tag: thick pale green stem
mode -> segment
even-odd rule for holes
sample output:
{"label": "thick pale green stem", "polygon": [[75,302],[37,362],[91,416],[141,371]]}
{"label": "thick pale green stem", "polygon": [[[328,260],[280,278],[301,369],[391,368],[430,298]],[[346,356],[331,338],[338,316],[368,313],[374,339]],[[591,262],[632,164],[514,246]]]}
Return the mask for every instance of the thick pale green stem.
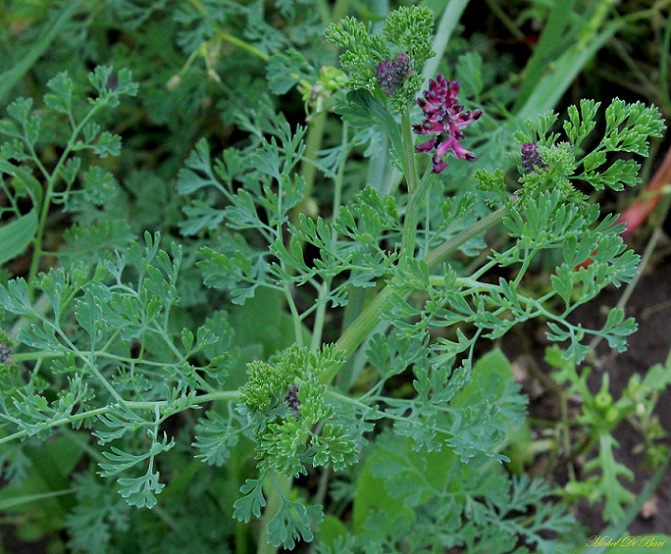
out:
{"label": "thick pale green stem", "polygon": [[493,212],[470,227],[466,229],[431,252],[426,256],[425,260],[429,266],[434,265],[456,250],[461,245],[501,222],[509,212],[508,208],[502,208]]}
{"label": "thick pale green stem", "polygon": [[402,127],[403,150],[406,169],[406,180],[408,189],[409,199],[402,232],[402,240],[401,249],[403,256],[410,257],[414,257],[414,252],[416,231],[419,220],[419,213],[428,189],[428,172],[420,182],[418,174],[411,123],[408,109],[402,115],[401,127]]}
{"label": "thick pale green stem", "polygon": [[306,147],[303,156],[303,161],[300,172],[306,184],[303,203],[299,205],[299,209],[295,211],[300,213],[302,204],[308,202],[311,197],[317,170],[314,163],[322,143],[327,114],[323,111],[313,115],[308,124],[308,131],[306,139]]}
{"label": "thick pale green stem", "polygon": [[273,473],[268,475],[265,482],[267,486],[266,496],[267,498],[267,504],[261,519],[261,530],[259,536],[257,550],[257,554],[275,554],[277,550],[273,545],[268,542],[268,527],[270,522],[277,513],[282,503],[282,497],[289,494],[294,479],[290,477]]}
{"label": "thick pale green stem", "polygon": [[409,257],[413,257],[416,241],[416,232],[420,216],[421,209],[426,198],[430,183],[429,176],[429,171],[428,169],[414,193],[409,200],[405,215],[405,219],[402,231],[402,237],[401,250],[403,254]]}
{"label": "thick pale green stem", "polygon": [[[351,326],[347,328],[336,343],[339,349],[344,350],[348,359],[355,351],[380,320],[381,311],[385,308],[389,306],[389,301],[394,291],[391,286],[385,286],[357,318]],[[330,383],[337,373],[337,369],[331,369],[323,374],[321,380],[326,383]]]}
{"label": "thick pale green stem", "polygon": [[409,110],[406,110],[401,117],[401,125],[405,165],[406,167],[406,178],[409,194],[413,195],[418,187],[418,181],[419,181],[414,148],[414,142],[412,134],[412,129],[410,119]]}

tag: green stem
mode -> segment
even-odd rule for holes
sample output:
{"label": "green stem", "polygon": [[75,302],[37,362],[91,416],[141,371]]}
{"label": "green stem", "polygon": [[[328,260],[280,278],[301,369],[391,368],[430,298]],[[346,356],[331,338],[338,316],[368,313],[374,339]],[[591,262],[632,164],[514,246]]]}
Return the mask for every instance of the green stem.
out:
{"label": "green stem", "polygon": [[425,259],[426,263],[431,266],[437,263],[453,252],[460,246],[466,242],[478,236],[490,228],[500,223],[509,212],[508,208],[502,208],[490,214],[444,243],[428,254]]}
{"label": "green stem", "polygon": [[523,33],[515,22],[499,4],[498,0],[485,0],[487,7],[492,13],[495,16],[500,20],[503,25],[517,41],[526,42],[527,38],[524,32]]}
{"label": "green stem", "polygon": [[668,71],[669,61],[671,46],[671,12],[667,16],[662,45],[659,56],[658,86],[662,93],[664,101],[667,105],[671,104],[671,97],[669,84]]}
{"label": "green stem", "polygon": [[270,57],[269,55],[255,47],[245,41],[238,38],[224,31],[219,30],[217,34],[217,38],[230,43],[238,47],[247,51],[265,61],[267,61]]}
{"label": "green stem", "polygon": [[45,231],[47,218],[49,211],[55,180],[52,176],[48,181],[46,190],[40,212],[37,229],[33,242],[33,253],[27,281],[28,291],[28,297],[31,302],[33,300],[35,287],[35,278],[38,272],[43,253],[42,248],[43,235]]}
{"label": "green stem", "polygon": [[316,7],[320,15],[321,23],[323,27],[327,27],[331,21],[331,12],[329,8],[329,4],[327,0],[317,0]]}
{"label": "green stem", "polygon": [[[69,424],[77,423],[92,418],[109,413],[113,410],[121,407],[121,405],[115,403],[99,408],[76,414],[51,421],[45,423],[44,428],[53,428]],[[197,404],[203,404],[214,401],[231,401],[238,400],[241,394],[237,391],[220,391],[218,392],[205,394],[197,396],[193,398],[193,403],[187,407],[190,408]],[[168,405],[168,400],[162,401],[141,402],[133,401],[126,401],[122,404],[124,408],[134,410],[154,410]],[[25,429],[12,434],[0,437],[0,445],[15,440],[24,438],[31,435],[29,431]],[[32,432],[36,431],[33,427]]]}
{"label": "green stem", "polygon": [[402,233],[401,251],[409,257],[413,257],[416,240],[416,232],[420,216],[421,209],[430,185],[430,168],[427,169],[417,188],[410,198],[406,212]]}
{"label": "green stem", "polygon": [[331,21],[335,22],[339,21],[344,18],[347,14],[348,7],[349,3],[349,0],[336,0],[335,4],[333,8],[331,17]]}
{"label": "green stem", "polygon": [[318,297],[317,301],[319,304],[316,310],[310,346],[310,350],[313,352],[317,352],[321,344],[323,333],[327,303],[326,296],[330,290],[331,284],[330,277],[324,280],[319,288]]}
{"label": "green stem", "polygon": [[592,40],[598,33],[608,15],[616,0],[601,0],[597,4],[591,17],[585,26],[581,29],[577,45],[578,50],[586,47],[587,43]]}
{"label": "green stem", "polygon": [[173,530],[178,528],[179,524],[168,512],[164,510],[161,504],[154,506],[152,511],[155,516],[166,524],[169,528]]}
{"label": "green stem", "polygon": [[412,196],[417,189],[419,181],[415,155],[414,144],[410,119],[410,111],[406,109],[401,116],[401,126],[403,145],[403,150],[406,169],[406,177],[409,194]]}
{"label": "green stem", "polygon": [[[390,285],[386,285],[356,319],[352,325],[345,330],[336,343],[338,348],[344,351],[347,358],[350,358],[366,337],[373,329],[377,324],[380,319],[381,311],[389,305],[389,300],[395,291]],[[322,374],[321,382],[330,383],[338,372],[338,367],[330,369]]]}
{"label": "green stem", "polygon": [[77,487],[71,487],[73,488],[52,491],[48,492],[31,494],[21,494],[17,496],[4,499],[0,501],[0,510],[7,511],[28,504],[68,495],[72,495],[81,490]]}
{"label": "green stem", "polygon": [[[315,163],[316,157],[322,143],[327,115],[324,110],[313,115],[309,121],[305,145],[305,150],[301,167],[300,174],[303,178],[305,182],[304,198],[300,205],[302,207],[309,201],[311,197],[317,170]],[[299,208],[296,213],[303,211]]]}
{"label": "green stem", "polygon": [[429,187],[428,169],[420,183],[418,173],[409,110],[402,113],[401,127],[402,131],[403,148],[406,170],[406,176],[409,198],[402,233],[401,253],[407,257],[413,257],[414,255],[416,233],[421,207]]}
{"label": "green stem", "polygon": [[288,284],[283,288],[286,301],[291,313],[293,322],[295,338],[296,342],[299,347],[303,347],[303,331],[301,323],[301,318],[296,305],[290,289]]}
{"label": "green stem", "polygon": [[[97,112],[101,106],[96,106],[88,113],[74,129],[70,138],[54,169],[48,177],[39,216],[37,230],[33,242],[33,254],[27,280],[28,292],[28,297],[32,302],[36,282],[35,278],[39,269],[41,259],[43,255],[42,244],[55,187],[59,179],[61,170],[73,148],[80,133],[87,123]],[[39,166],[42,166],[39,159],[35,153],[34,158]],[[42,172],[46,175],[46,169]]]}
{"label": "green stem", "polygon": [[[80,8],[81,0],[73,0],[63,4],[59,11],[50,13],[49,24],[42,28],[40,35],[35,37],[28,49],[10,68],[4,69],[9,65],[9,57],[3,65],[3,70],[0,74],[0,104],[4,104],[12,90],[50,46],[54,40],[58,38],[63,28],[67,26],[71,18]],[[3,15],[10,13],[9,3],[3,2]]]}

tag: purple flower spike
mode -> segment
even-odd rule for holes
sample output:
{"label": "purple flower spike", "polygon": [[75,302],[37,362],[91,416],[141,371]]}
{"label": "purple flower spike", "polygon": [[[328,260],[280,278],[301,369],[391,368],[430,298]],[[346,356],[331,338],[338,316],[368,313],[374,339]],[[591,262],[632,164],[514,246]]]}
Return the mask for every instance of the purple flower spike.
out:
{"label": "purple flower spike", "polygon": [[399,53],[395,60],[386,60],[378,64],[375,74],[378,84],[385,94],[390,97],[402,87],[404,82],[412,72],[412,64],[409,56],[405,53]]}
{"label": "purple flower spike", "polygon": [[443,74],[439,74],[435,80],[431,79],[429,83],[429,89],[423,92],[424,97],[418,99],[418,105],[422,108],[425,118],[424,123],[412,126],[415,133],[426,135],[435,135],[435,137],[415,147],[415,151],[433,154],[433,173],[441,173],[449,164],[443,160],[449,152],[461,160],[474,161],[475,155],[463,148],[460,142],[465,136],[463,130],[468,125],[482,116],[482,110],[464,111],[464,107],[458,104],[458,95],[460,84],[456,81],[447,81]]}
{"label": "purple flower spike", "polygon": [[541,169],[546,167],[546,166],[538,150],[538,145],[533,143],[526,143],[521,146],[521,156],[523,169],[525,173],[537,173],[535,166]]}

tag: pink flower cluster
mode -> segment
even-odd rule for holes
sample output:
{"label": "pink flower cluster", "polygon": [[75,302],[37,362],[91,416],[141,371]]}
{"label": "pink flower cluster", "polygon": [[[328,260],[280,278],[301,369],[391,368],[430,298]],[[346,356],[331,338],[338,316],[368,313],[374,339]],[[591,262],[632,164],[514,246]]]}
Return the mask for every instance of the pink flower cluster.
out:
{"label": "pink flower cluster", "polygon": [[416,151],[433,154],[433,173],[440,173],[449,165],[443,159],[450,152],[459,159],[471,161],[475,159],[474,154],[464,149],[460,142],[465,136],[463,130],[468,125],[482,116],[482,110],[464,111],[464,107],[458,104],[458,95],[460,83],[456,81],[447,81],[443,74],[439,74],[435,80],[430,80],[429,87],[417,101],[424,113],[425,119],[423,123],[412,127],[415,133],[426,135],[435,135],[431,139],[415,147]]}

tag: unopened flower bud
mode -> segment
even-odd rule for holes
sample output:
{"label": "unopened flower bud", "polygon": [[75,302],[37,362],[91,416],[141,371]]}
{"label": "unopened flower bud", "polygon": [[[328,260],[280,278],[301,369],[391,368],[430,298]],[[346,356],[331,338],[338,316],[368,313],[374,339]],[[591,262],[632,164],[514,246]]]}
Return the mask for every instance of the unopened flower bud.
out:
{"label": "unopened flower bud", "polygon": [[547,167],[543,160],[541,155],[538,149],[538,145],[533,143],[526,143],[521,146],[522,167],[525,173],[537,173],[536,168],[542,169]]}
{"label": "unopened flower bud", "polygon": [[0,342],[0,364],[10,365],[13,363],[11,358],[12,350],[6,343]]}
{"label": "unopened flower bud", "polygon": [[320,71],[320,79],[319,81],[324,90],[332,92],[340,89],[346,85],[348,79],[346,74],[341,70],[332,66],[323,66]]}
{"label": "unopened flower bud", "polygon": [[10,368],[16,368],[12,356],[14,349],[13,341],[9,338],[8,334],[2,329],[0,329],[0,374],[6,372]]}
{"label": "unopened flower bud", "polygon": [[291,413],[294,417],[298,417],[299,413],[298,408],[300,407],[301,403],[298,397],[298,393],[299,389],[297,385],[293,384],[288,387],[287,392],[285,396],[285,401]]}
{"label": "unopened flower bud", "polygon": [[395,93],[400,90],[406,79],[412,74],[412,64],[409,56],[405,53],[399,53],[394,60],[386,60],[378,64],[375,75],[379,85],[386,95],[391,97]]}
{"label": "unopened flower bud", "polygon": [[178,74],[174,74],[166,83],[165,88],[170,92],[174,90],[180,85],[181,81],[181,76]]}
{"label": "unopened flower bud", "polygon": [[107,89],[114,91],[117,89],[118,85],[118,75],[114,74],[111,74],[108,79],[106,85]]}

